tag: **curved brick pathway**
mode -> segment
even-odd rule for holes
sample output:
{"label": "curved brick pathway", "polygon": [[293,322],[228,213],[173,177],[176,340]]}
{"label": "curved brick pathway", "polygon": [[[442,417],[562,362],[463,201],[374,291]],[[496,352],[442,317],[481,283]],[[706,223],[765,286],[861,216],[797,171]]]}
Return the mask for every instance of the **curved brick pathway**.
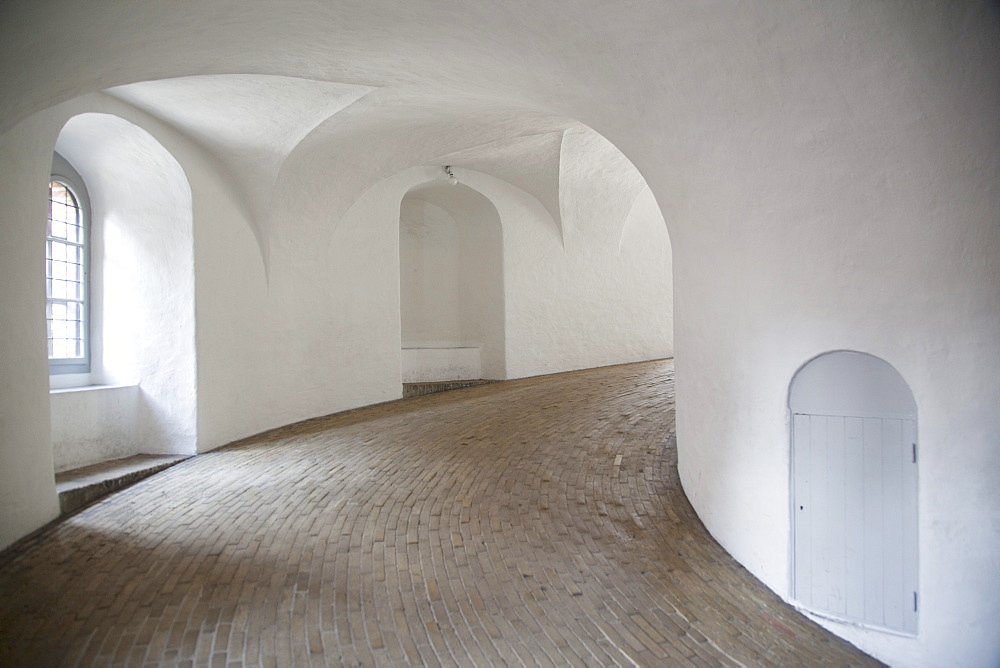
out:
{"label": "curved brick pathway", "polygon": [[427,665],[491,665],[861,664],[872,661],[786,606],[731,559],[709,536],[690,508],[677,481],[673,440],[672,364],[651,362],[514,381],[377,406],[294,425],[182,463],[24,541],[0,557],[0,665],[100,664]]}

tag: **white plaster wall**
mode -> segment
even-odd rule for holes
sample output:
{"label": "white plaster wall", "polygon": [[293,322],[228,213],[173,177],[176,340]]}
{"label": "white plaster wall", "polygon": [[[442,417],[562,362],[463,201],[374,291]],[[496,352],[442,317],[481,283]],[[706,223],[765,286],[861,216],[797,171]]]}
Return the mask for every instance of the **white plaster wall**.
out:
{"label": "white plaster wall", "polygon": [[995,620],[1000,613],[998,551],[1000,537],[1000,468],[997,464],[1000,344],[1000,235],[996,120],[997,88],[996,18],[984,16],[993,43],[986,48],[985,33],[941,8],[909,11],[886,5],[855,7],[821,22],[782,27],[772,38],[786,42],[781,62],[806,58],[789,71],[775,67],[757,90],[731,82],[743,109],[730,107],[707,151],[704,142],[686,141],[673,157],[690,169],[684,180],[701,195],[685,199],[673,213],[688,222],[674,238],[677,311],[677,387],[681,477],[690,500],[711,532],[741,562],[782,596],[790,596],[789,437],[786,403],[789,382],[802,363],[823,352],[841,349],[864,351],[890,362],[910,385],[917,402],[922,459],[920,469],[920,634],[914,639],[826,621],[820,622],[879,658],[896,665],[995,665],[1000,658]]}
{"label": "white plaster wall", "polygon": [[403,383],[437,382],[444,380],[471,380],[483,378],[481,351],[481,347],[458,347],[451,346],[443,348],[403,348],[401,359],[401,378]]}
{"label": "white plaster wall", "polygon": [[618,293],[616,316],[622,324],[622,342],[640,358],[647,356],[674,357],[674,304],[672,247],[659,205],[648,186],[642,189],[634,201],[622,229],[616,269],[613,273],[614,286]]}
{"label": "white plaster wall", "polygon": [[271,410],[272,386],[266,373],[270,361],[281,349],[282,343],[275,339],[270,318],[267,275],[258,241],[240,205],[239,196],[222,187],[212,166],[194,154],[181,157],[191,178],[195,209],[194,239],[195,243],[198,410],[197,435],[199,452],[209,451],[234,440],[257,433],[275,425]]}
{"label": "white plaster wall", "polygon": [[121,458],[147,452],[143,447],[143,433],[140,422],[141,408],[140,388],[136,385],[56,390],[50,393],[51,407],[51,433],[55,473],[98,462]]}
{"label": "white plaster wall", "polygon": [[[51,149],[58,131],[48,114],[41,114],[0,135],[0,205],[0,341],[0,378],[3,382],[0,397],[0,549],[58,516],[58,502],[54,483],[49,410],[48,365],[45,338],[45,307],[44,256],[47,186],[52,159]],[[24,220],[38,220],[39,225],[24,225]]]}
{"label": "white plaster wall", "polygon": [[496,207],[485,197],[461,184],[456,188],[442,183],[433,190],[445,198],[444,204],[454,203],[453,191],[459,188],[466,197],[463,202],[464,206],[456,208],[457,220],[462,221],[459,229],[461,246],[460,267],[460,291],[464,309],[463,326],[464,338],[480,342],[481,378],[506,379],[505,310],[503,236],[502,224]]}
{"label": "white plaster wall", "polygon": [[400,274],[401,334],[403,347],[459,347],[466,343],[476,343],[464,340],[461,283],[463,279],[461,261],[462,251],[459,224],[447,211],[424,200],[412,196],[403,198],[400,210]]}
{"label": "white plaster wall", "polygon": [[463,179],[494,200],[504,225],[505,290],[507,309],[508,377],[518,377],[673,356],[671,244],[659,207],[636,168],[609,142],[590,129],[578,127],[564,137],[560,167],[562,238],[555,233],[538,201],[506,183],[488,176],[471,174]]}
{"label": "white plaster wall", "polygon": [[[89,113],[73,116],[63,128],[55,145],[85,179],[91,199],[92,226],[98,231],[93,240],[101,245],[101,263],[93,278],[98,288],[91,308],[100,324],[98,355],[93,359],[92,379],[98,384],[136,384],[139,388],[131,453],[193,454],[196,449],[196,417],[193,244],[191,191],[181,165],[148,132],[121,118],[107,114]],[[109,432],[109,441],[117,440],[130,421],[119,422],[120,406],[108,398],[106,405],[110,412],[100,422]],[[63,401],[53,403],[53,425],[60,425],[60,418],[71,424],[77,419],[59,410],[71,407]],[[102,460],[104,449],[99,447],[86,462],[74,455],[76,463],[91,463]],[[93,435],[80,435],[84,442],[95,442]],[[57,458],[56,465],[64,469],[68,463]],[[57,433],[64,436],[70,429],[64,425]]]}
{"label": "white plaster wall", "polygon": [[[409,184],[388,197],[377,190],[367,192],[348,217],[338,222],[329,215],[338,203],[326,185],[331,173],[308,162],[283,174],[287,181],[276,189],[269,282],[261,326],[265,332],[267,353],[257,360],[258,371],[270,390],[262,413],[272,426],[400,397],[401,344],[399,258],[399,227],[400,201]],[[317,193],[313,198],[303,197],[303,192]]]}

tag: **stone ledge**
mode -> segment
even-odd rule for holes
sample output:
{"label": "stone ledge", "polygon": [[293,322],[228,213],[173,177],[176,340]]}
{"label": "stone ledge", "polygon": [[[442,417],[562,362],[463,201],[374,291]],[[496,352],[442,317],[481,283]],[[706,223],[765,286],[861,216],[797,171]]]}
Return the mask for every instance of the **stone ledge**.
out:
{"label": "stone ledge", "polygon": [[480,379],[470,380],[442,381],[437,382],[403,383],[403,399],[435,393],[482,385],[501,382],[497,380]]}
{"label": "stone ledge", "polygon": [[61,515],[68,514],[106,495],[125,488],[143,479],[189,458],[189,456],[159,455],[138,455],[130,457],[107,461],[59,473],[55,477]]}

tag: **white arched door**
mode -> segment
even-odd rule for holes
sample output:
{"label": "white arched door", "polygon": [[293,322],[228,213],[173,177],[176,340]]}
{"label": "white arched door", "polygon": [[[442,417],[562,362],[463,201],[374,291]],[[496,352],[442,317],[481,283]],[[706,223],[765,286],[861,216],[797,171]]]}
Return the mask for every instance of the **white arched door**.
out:
{"label": "white arched door", "polygon": [[793,379],[790,394],[792,421],[793,533],[793,590],[795,599],[806,608],[826,616],[907,633],[916,633],[918,612],[917,459],[916,403],[906,383],[893,367],[879,358],[856,352],[836,352],[820,356],[804,366]]}

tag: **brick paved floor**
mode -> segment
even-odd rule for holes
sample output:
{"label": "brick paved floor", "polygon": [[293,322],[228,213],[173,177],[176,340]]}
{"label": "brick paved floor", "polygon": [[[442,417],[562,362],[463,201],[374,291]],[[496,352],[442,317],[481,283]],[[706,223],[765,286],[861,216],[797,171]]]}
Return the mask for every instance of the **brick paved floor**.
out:
{"label": "brick paved floor", "polygon": [[696,519],[677,482],[673,435],[672,364],[653,362],[514,381],[386,404],[294,425],[179,464],[21,542],[0,556],[0,664],[391,665],[662,665],[866,664],[874,661],[819,628],[784,604],[726,555]]}

